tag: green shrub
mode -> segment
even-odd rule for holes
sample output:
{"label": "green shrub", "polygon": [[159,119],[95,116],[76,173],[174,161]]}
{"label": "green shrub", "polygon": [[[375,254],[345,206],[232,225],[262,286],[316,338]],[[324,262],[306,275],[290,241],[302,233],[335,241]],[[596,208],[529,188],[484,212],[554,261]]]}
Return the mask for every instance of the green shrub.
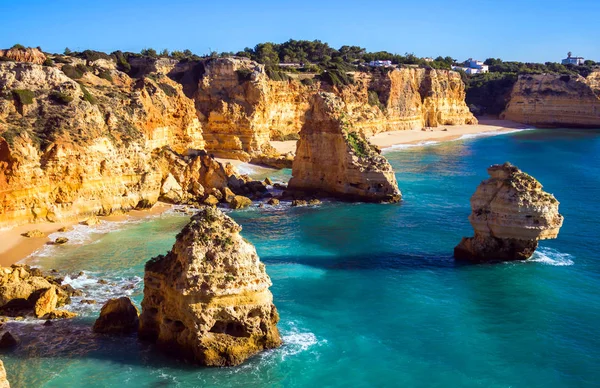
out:
{"label": "green shrub", "polygon": [[112,83],[113,81],[112,75],[110,70],[106,69],[100,69],[98,75],[98,77],[106,80]]}
{"label": "green shrub", "polygon": [[252,70],[248,69],[237,69],[236,72],[238,79],[238,80],[241,84],[243,82],[250,81],[251,80]]}
{"label": "green shrub", "polygon": [[158,84],[161,89],[167,96],[172,97],[176,96],[178,94],[176,88],[166,83],[158,83]]}
{"label": "green shrub", "polygon": [[284,72],[274,67],[266,67],[266,72],[268,76],[271,80],[278,81],[289,81],[290,77]]}
{"label": "green shrub", "polygon": [[66,64],[61,69],[64,74],[68,77],[75,80],[82,78],[85,72],[82,72],[79,65],[75,67],[71,65]]}
{"label": "green shrub", "polygon": [[97,104],[97,101],[95,97],[90,93],[84,85],[80,84],[80,87],[83,93],[83,99],[93,105]]}
{"label": "green shrub", "polygon": [[369,146],[365,139],[362,138],[359,133],[355,132],[348,132],[347,137],[350,145],[354,151],[357,156],[364,157],[368,156]]}
{"label": "green shrub", "polygon": [[58,103],[65,104],[67,104],[73,101],[73,97],[61,92],[57,91],[54,91],[50,93],[49,97],[54,101]]}
{"label": "green shrub", "polygon": [[27,105],[32,104],[35,97],[35,95],[33,91],[25,89],[17,89],[13,90],[13,95],[14,99],[20,103],[22,105]]}
{"label": "green shrub", "polygon": [[54,65],[54,61],[52,59],[48,58],[47,57],[43,63],[43,66],[53,67]]}
{"label": "green shrub", "polygon": [[301,82],[302,84],[307,86],[311,86],[315,84],[315,82],[313,78],[304,78],[306,79],[302,79]]}
{"label": "green shrub", "polygon": [[11,49],[26,49],[26,47],[20,44],[16,44],[12,46]]}
{"label": "green shrub", "polygon": [[340,87],[347,85],[353,84],[354,82],[352,76],[348,75],[344,70],[336,69],[330,69],[318,76],[322,81],[327,83],[333,86]]}
{"label": "green shrub", "polygon": [[368,93],[368,103],[372,106],[376,106],[381,110],[383,111],[385,109],[384,105],[380,101],[378,93],[374,90],[369,90]]}

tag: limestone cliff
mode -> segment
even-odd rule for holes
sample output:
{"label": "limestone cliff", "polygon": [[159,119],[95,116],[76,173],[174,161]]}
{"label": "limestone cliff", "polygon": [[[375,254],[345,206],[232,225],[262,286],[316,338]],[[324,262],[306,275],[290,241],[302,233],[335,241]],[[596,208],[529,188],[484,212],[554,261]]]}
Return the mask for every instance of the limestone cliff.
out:
{"label": "limestone cliff", "polygon": [[454,251],[454,258],[480,262],[491,261],[521,260],[530,258],[537,247],[539,240],[557,238],[564,217],[558,213],[558,202],[553,195],[542,190],[542,185],[534,178],[508,163],[502,165],[494,165],[487,169],[491,178],[481,183],[471,198],[472,213],[469,218],[476,235],[470,238],[463,238]]}
{"label": "limestone cliff", "polygon": [[509,102],[501,117],[509,120],[538,126],[553,127],[600,127],[600,72],[593,72],[586,78],[576,75],[541,74],[531,75],[521,75],[513,87]]}
{"label": "limestone cliff", "polygon": [[140,336],[155,341],[161,348],[204,365],[215,366],[237,365],[261,350],[277,347],[281,342],[276,325],[279,319],[269,287],[271,282],[253,246],[240,236],[241,227],[217,209],[206,208],[197,213],[178,236],[172,250],[165,256],[159,256],[147,262],[144,280],[144,296],[140,321]]}
{"label": "limestone cliff", "polygon": [[199,116],[202,122],[207,149],[219,156],[240,158],[248,160],[252,156],[260,154],[268,154],[273,152],[269,144],[271,138],[283,138],[287,135],[297,133],[302,124],[305,112],[308,107],[308,99],[315,88],[306,86],[298,82],[279,82],[270,80],[267,76],[263,65],[246,59],[221,58],[207,61],[204,65],[204,72],[194,97]]}
{"label": "limestone cliff", "polygon": [[338,197],[376,202],[398,202],[401,196],[392,168],[384,157],[380,155],[380,151],[369,143],[363,134],[354,129],[354,122],[347,116],[344,101],[330,93],[322,92],[313,96],[305,124],[300,132],[296,155],[292,168],[292,177],[288,185],[290,189],[333,195]]}
{"label": "limestone cliff", "polygon": [[46,60],[46,56],[39,49],[35,48],[12,48],[10,49],[0,50],[0,58],[5,58],[3,59],[19,62],[26,62],[38,64],[42,64]]}
{"label": "limestone cliff", "polygon": [[5,370],[3,362],[0,359],[0,388],[10,388],[10,386],[9,382],[7,378],[6,370]]}
{"label": "limestone cliff", "polygon": [[226,186],[233,172],[215,162],[207,155],[199,151],[204,148],[201,128],[192,101],[183,94],[181,86],[164,76],[156,75],[135,80],[116,70],[110,70],[111,82],[88,71],[77,83],[57,68],[26,63],[0,62],[0,227],[41,220],[53,220],[94,214],[108,214],[117,211],[150,206],[159,198],[164,180],[171,174],[177,178],[183,196],[198,196],[207,188]]}
{"label": "limestone cliff", "polygon": [[[223,58],[209,60],[203,64],[201,77],[194,95],[199,116],[202,122],[208,150],[222,156],[246,159],[273,152],[269,145],[269,140],[295,139],[304,124],[311,96],[320,91],[333,92],[345,102],[346,114],[354,120],[356,129],[368,136],[383,131],[421,128],[425,126],[468,124],[478,123],[464,102],[465,96],[464,85],[458,73],[444,70],[405,68],[379,73],[354,72],[354,84],[342,86],[332,86],[313,78],[307,84],[295,79],[284,81],[274,81],[267,76],[264,66],[244,58]],[[184,78],[180,73],[176,78]]]}

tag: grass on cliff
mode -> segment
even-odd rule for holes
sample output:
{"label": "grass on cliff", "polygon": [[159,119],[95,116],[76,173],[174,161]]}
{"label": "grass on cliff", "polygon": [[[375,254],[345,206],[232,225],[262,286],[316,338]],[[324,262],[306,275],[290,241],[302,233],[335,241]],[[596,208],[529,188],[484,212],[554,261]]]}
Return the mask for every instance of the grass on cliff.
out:
{"label": "grass on cliff", "polygon": [[177,96],[177,89],[174,87],[166,83],[159,82],[158,85],[165,94],[169,97],[173,97]]}
{"label": "grass on cliff", "polygon": [[33,91],[25,89],[15,89],[12,93],[14,98],[19,104],[23,105],[27,105],[32,104],[35,97],[35,95]]}
{"label": "grass on cliff", "polygon": [[359,133],[352,131],[354,132],[348,132],[347,135],[348,142],[354,151],[355,154],[360,157],[367,157],[369,154],[369,145],[365,139],[361,137]]}
{"label": "grass on cliff", "polygon": [[385,108],[381,101],[380,101],[378,93],[374,90],[369,90],[368,93],[368,101],[369,105],[378,107],[382,112],[383,112]]}
{"label": "grass on cliff", "polygon": [[58,103],[63,104],[67,104],[73,101],[73,97],[67,94],[58,91],[54,91],[49,94],[50,99]]}
{"label": "grass on cliff", "polygon": [[83,94],[83,99],[93,105],[97,105],[97,101],[95,97],[91,94],[83,84],[79,84]]}

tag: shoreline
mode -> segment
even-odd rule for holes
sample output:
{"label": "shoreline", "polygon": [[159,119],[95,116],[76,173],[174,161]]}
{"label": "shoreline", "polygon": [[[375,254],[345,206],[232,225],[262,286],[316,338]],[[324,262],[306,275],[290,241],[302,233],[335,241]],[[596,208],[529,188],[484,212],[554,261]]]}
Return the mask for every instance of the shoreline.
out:
{"label": "shoreline", "polygon": [[[469,125],[453,125],[435,127],[428,130],[402,130],[383,132],[374,135],[368,138],[372,144],[382,149],[405,144],[417,144],[430,141],[450,141],[458,139],[465,135],[474,135],[493,132],[499,133],[512,131],[516,129],[526,129],[532,127],[527,125],[522,124],[508,120],[481,118],[479,124]],[[271,145],[280,153],[296,152],[296,140],[289,141],[271,141]]]}
{"label": "shoreline", "polygon": [[[51,242],[48,236],[56,232],[63,227],[69,229],[90,217],[86,217],[79,220],[68,220],[54,223],[48,222],[34,223],[19,225],[9,229],[0,230],[0,240],[2,243],[0,246],[0,266],[6,267],[18,263]],[[124,214],[107,216],[97,216],[101,221],[118,222],[118,221],[135,220],[161,214],[172,208],[172,205],[160,202],[157,202],[151,209],[143,210],[132,210]],[[25,237],[21,234],[38,229],[45,235],[42,237]]]}
{"label": "shoreline", "polygon": [[[402,130],[378,133],[368,139],[371,143],[383,149],[405,144],[419,144],[431,141],[436,142],[452,141],[460,138],[465,135],[474,135],[495,132],[500,133],[513,131],[517,129],[527,129],[529,126],[506,120],[481,118],[479,124],[473,125],[442,126],[428,130]],[[0,230],[0,240],[4,243],[0,244],[0,266],[9,266],[23,260],[50,242],[48,236],[64,227],[68,229],[86,219],[68,220],[55,223],[45,222],[19,225],[9,229]],[[140,219],[155,215],[159,215],[172,208],[172,205],[158,202],[149,210],[132,210],[123,214],[110,216],[98,217],[100,220],[114,222]],[[279,153],[295,152],[297,140],[289,141],[270,141]],[[231,162],[236,169],[242,167],[248,163],[233,159],[217,158],[220,162]],[[36,229],[40,230],[45,236],[28,238],[21,235],[24,233]]]}

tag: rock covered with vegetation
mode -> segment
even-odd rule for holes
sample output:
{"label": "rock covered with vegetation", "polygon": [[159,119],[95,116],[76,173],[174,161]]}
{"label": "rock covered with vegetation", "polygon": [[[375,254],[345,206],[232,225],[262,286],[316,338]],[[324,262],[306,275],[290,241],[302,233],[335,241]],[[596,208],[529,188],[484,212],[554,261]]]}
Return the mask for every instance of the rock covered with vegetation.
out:
{"label": "rock covered with vegetation", "polygon": [[343,101],[333,94],[322,92],[315,95],[311,101],[311,108],[307,115],[306,121],[301,131],[292,168],[292,177],[289,183],[289,189],[329,195],[349,199],[377,202],[398,202],[401,197],[393,171],[390,165],[377,148],[369,143],[363,134],[355,130],[351,119],[346,115]]}
{"label": "rock covered with vegetation", "polygon": [[454,251],[454,256],[458,259],[480,262],[523,260],[531,257],[538,245],[539,240],[557,238],[564,217],[558,212],[559,203],[553,195],[542,190],[542,185],[534,178],[508,163],[501,165],[494,165],[488,168],[489,179],[482,182],[471,198],[472,211],[469,218],[475,232],[475,237],[463,238]]}
{"label": "rock covered with vegetation", "polygon": [[159,256],[147,262],[144,279],[144,295],[139,336],[156,342],[158,346],[178,356],[182,356],[200,364],[211,366],[222,366],[237,365],[258,352],[279,346],[281,342],[276,325],[279,319],[269,287],[271,282],[253,246],[240,235],[241,227],[218,209],[206,208],[195,215],[179,234],[171,251],[165,256]]}

